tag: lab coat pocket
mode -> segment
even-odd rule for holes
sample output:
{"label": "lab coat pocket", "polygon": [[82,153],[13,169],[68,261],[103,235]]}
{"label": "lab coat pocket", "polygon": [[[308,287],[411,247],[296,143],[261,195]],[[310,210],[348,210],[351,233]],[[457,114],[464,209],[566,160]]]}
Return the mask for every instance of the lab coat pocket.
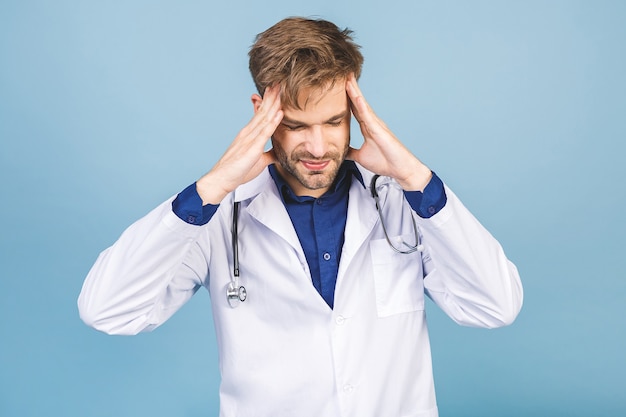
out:
{"label": "lab coat pocket", "polygon": [[[397,314],[424,310],[424,297],[421,252],[417,251],[409,254],[396,253],[389,245],[386,239],[377,239],[370,242],[370,248],[373,267],[373,274],[377,311],[379,317],[386,317]],[[406,236],[390,237],[391,241],[395,244],[403,240],[411,243],[415,236],[407,235]]]}

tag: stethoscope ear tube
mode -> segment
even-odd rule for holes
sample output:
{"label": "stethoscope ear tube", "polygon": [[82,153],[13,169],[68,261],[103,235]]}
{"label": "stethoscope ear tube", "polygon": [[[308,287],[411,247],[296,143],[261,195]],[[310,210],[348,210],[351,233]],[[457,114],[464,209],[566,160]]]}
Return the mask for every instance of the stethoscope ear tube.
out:
{"label": "stethoscope ear tube", "polygon": [[233,275],[227,289],[227,300],[230,306],[233,308],[237,307],[240,303],[245,301],[247,297],[247,291],[244,286],[239,286],[239,279],[240,271],[239,266],[238,243],[238,219],[240,206],[240,202],[236,201],[233,205],[232,226],[232,232],[233,266]]}
{"label": "stethoscope ear tube", "polygon": [[376,187],[376,181],[381,176],[377,174],[372,177],[370,185],[370,191],[372,196],[375,201],[376,208],[380,219],[382,228],[387,242],[394,251],[401,254],[410,254],[416,252],[416,251],[423,252],[424,248],[420,241],[420,238],[415,219],[411,213],[411,217],[415,239],[415,244],[410,244],[402,240],[402,244],[405,246],[405,250],[395,247],[388,234],[380,205],[379,196]]}
{"label": "stethoscope ear tube", "polygon": [[232,238],[233,260],[233,275],[236,280],[239,276],[239,270],[238,247],[238,219],[240,206],[240,202],[236,201],[233,205],[232,226]]}

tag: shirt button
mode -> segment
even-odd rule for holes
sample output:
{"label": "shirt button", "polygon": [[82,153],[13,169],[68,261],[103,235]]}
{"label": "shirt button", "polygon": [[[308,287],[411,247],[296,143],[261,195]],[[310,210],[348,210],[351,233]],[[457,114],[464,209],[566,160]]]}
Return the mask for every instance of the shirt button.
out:
{"label": "shirt button", "polygon": [[434,214],[436,210],[434,206],[430,206],[428,207],[428,211],[430,214]]}
{"label": "shirt button", "polygon": [[194,224],[196,220],[196,217],[192,215],[189,215],[187,218],[187,223]]}
{"label": "shirt button", "polygon": [[323,204],[323,200],[322,198],[318,198],[316,201],[317,204],[319,205]]}
{"label": "shirt button", "polygon": [[348,384],[347,384],[343,386],[343,389],[344,393],[350,393],[354,391],[354,387],[352,385]]}
{"label": "shirt button", "polygon": [[323,254],[323,256],[324,260],[329,261],[331,259],[331,255],[327,252]]}
{"label": "shirt button", "polygon": [[345,318],[343,316],[340,316],[336,317],[335,321],[337,325],[343,325],[345,322]]}

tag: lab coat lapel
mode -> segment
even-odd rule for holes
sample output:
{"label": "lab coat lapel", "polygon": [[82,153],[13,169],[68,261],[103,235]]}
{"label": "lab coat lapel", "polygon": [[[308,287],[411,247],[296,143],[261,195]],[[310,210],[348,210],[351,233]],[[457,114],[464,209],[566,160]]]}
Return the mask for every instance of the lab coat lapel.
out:
{"label": "lab coat lapel", "polygon": [[365,172],[361,169],[364,181],[369,187],[365,188],[354,178],[349,193],[348,210],[344,242],[338,274],[338,281],[346,272],[346,271],[360,247],[364,244],[378,220],[378,217],[374,201],[370,196],[369,183],[372,175],[368,172]]}
{"label": "lab coat lapel", "polygon": [[250,203],[247,205],[246,210],[248,214],[279,236],[295,249],[301,259],[305,259],[304,253],[292,223],[281,199],[274,181],[271,177],[267,169],[256,178],[250,182],[243,185],[238,188],[235,193],[235,201],[242,201],[250,199]]}

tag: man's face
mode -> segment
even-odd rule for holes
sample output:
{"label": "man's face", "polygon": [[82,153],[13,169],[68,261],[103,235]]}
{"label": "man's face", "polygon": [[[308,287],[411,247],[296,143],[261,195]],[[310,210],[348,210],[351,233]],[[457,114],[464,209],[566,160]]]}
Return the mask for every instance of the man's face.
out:
{"label": "man's face", "polygon": [[272,137],[272,145],[278,161],[277,168],[279,172],[290,186],[296,195],[306,195],[318,197],[325,193],[332,184],[349,148],[350,136],[350,110],[344,80],[337,80],[332,88],[319,90],[304,90],[299,93],[303,103],[308,98],[303,110],[283,108],[284,118]]}

